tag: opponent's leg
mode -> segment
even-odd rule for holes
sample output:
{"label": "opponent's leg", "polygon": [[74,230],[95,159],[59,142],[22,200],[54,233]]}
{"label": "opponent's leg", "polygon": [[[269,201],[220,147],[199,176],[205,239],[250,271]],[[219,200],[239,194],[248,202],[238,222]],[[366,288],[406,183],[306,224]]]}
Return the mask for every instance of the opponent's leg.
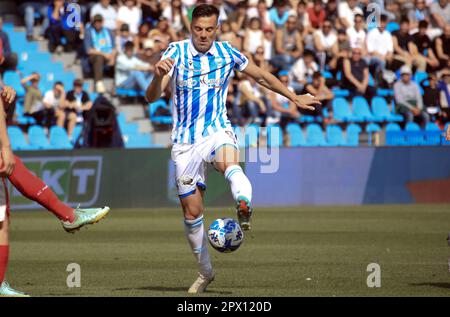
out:
{"label": "opponent's leg", "polygon": [[187,196],[180,195],[180,200],[184,215],[184,224],[186,237],[190,245],[197,262],[199,270],[199,276],[189,289],[188,293],[200,293],[205,291],[207,286],[214,280],[214,275],[210,258],[207,246],[208,246],[207,238],[205,233],[203,219],[203,194],[201,189],[198,186],[194,193],[192,193]]}
{"label": "opponent's leg", "polygon": [[250,221],[252,213],[251,201],[252,199],[252,185],[239,164],[238,161],[239,154],[236,148],[232,145],[225,144],[218,149],[215,154],[214,163],[215,168],[223,174],[230,184],[232,194],[237,206],[237,214],[242,230],[251,230],[251,223]]}
{"label": "opponent's leg", "polygon": [[0,297],[7,296],[27,296],[21,292],[12,289],[9,285],[5,280],[5,275],[7,270],[9,258],[9,220],[8,216],[9,212],[9,204],[8,195],[4,179],[0,179],[0,221]]}
{"label": "opponent's leg", "polygon": [[29,171],[20,159],[19,157],[15,156],[15,167],[8,179],[19,192],[27,198],[37,202],[42,206],[53,213],[56,217],[60,219],[65,230],[69,232],[73,232],[81,228],[82,226],[95,223],[102,219],[109,211],[109,207],[86,209],[74,209],[61,202],[56,195],[44,182]]}

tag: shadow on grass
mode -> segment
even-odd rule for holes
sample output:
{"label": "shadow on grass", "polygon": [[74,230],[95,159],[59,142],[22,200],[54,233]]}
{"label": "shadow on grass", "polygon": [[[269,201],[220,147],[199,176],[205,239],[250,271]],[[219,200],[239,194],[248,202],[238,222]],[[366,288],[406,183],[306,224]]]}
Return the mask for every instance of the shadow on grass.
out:
{"label": "shadow on grass", "polygon": [[[136,290],[149,291],[170,292],[187,292],[187,288],[185,287],[173,287],[153,286],[143,286],[145,287],[127,288],[119,288],[114,290],[117,291],[125,291]],[[209,290],[210,289],[206,290],[205,294],[216,294],[229,295],[233,293],[230,291],[223,291]]]}
{"label": "shadow on grass", "polygon": [[428,286],[435,287],[439,288],[450,289],[450,283],[446,282],[426,282],[422,283],[411,283],[408,285],[415,286]]}

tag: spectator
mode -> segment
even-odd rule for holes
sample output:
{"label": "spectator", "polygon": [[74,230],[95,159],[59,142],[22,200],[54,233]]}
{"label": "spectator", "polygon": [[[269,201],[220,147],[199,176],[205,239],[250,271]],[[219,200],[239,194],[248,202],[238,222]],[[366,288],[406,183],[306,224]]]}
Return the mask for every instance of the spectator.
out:
{"label": "spectator", "polygon": [[307,8],[306,3],[304,0],[300,0],[297,5],[297,9],[296,13],[297,17],[297,26],[298,30],[302,33],[303,36],[307,36],[309,34],[313,32],[313,28],[312,28],[308,12],[307,13]]}
{"label": "spectator", "polygon": [[141,23],[142,17],[142,11],[140,7],[136,4],[136,0],[125,0],[123,5],[119,8],[117,15],[117,26],[119,29],[121,24],[126,23],[130,26],[130,32],[134,35],[138,33],[138,28]]}
{"label": "spectator", "polygon": [[178,39],[177,35],[176,34],[168,22],[168,20],[163,17],[161,17],[157,23],[156,27],[153,31],[158,31],[160,34],[165,40],[168,44],[171,41],[177,41]]}
{"label": "spectator", "polygon": [[366,42],[367,48],[370,58],[370,67],[374,67],[374,76],[376,79],[380,79],[382,74],[386,67],[386,63],[390,63],[393,58],[393,43],[391,34],[386,30],[387,20],[387,15],[380,15],[380,22],[377,28],[372,29],[368,34],[366,38]]}
{"label": "spectator", "polygon": [[430,118],[428,114],[424,111],[423,102],[422,96],[419,89],[419,86],[411,80],[412,71],[406,64],[400,68],[401,79],[397,81],[394,85],[394,96],[396,103],[398,113],[404,116],[407,122],[412,122],[416,118],[420,117],[424,125],[429,122]]}
{"label": "spectator", "polygon": [[320,69],[315,61],[314,62],[315,56],[313,52],[309,50],[305,50],[303,57],[298,60],[292,67],[289,72],[290,84],[294,88],[295,92],[299,94],[304,88],[308,81],[312,79],[312,75]]}
{"label": "spectator", "polygon": [[151,65],[155,65],[160,59],[161,56],[160,51],[157,50],[154,40],[148,39],[144,42],[143,46],[143,50],[139,55],[138,53],[138,58],[144,62]]}
{"label": "spectator", "polygon": [[279,69],[284,70],[288,70],[302,54],[303,49],[302,38],[300,33],[296,27],[297,23],[296,16],[290,15],[285,28],[277,28],[275,36],[275,51],[276,55],[274,57],[271,61],[274,66]]}
{"label": "spectator", "polygon": [[266,71],[271,72],[271,68],[269,63],[268,62],[265,58],[265,49],[263,46],[259,46],[256,50],[253,56],[253,60],[256,65]]}
{"label": "spectator", "polygon": [[246,28],[244,37],[244,41],[243,45],[244,51],[246,51],[252,54],[256,52],[257,48],[263,46],[264,38],[264,34],[262,30],[261,29],[261,22],[259,18],[252,18],[250,21],[249,26]]}
{"label": "spectator", "polygon": [[54,83],[53,88],[45,93],[43,100],[43,104],[46,109],[52,109],[54,112],[56,120],[56,125],[64,128],[67,119],[69,126],[76,124],[76,116],[72,116],[66,117],[65,109],[66,107],[66,96],[63,83],[59,81]]}
{"label": "spectator", "polygon": [[400,29],[394,32],[393,31],[393,36],[394,58],[395,59],[404,63],[410,67],[417,66],[418,71],[425,71],[427,63],[425,59],[421,55],[417,53],[417,48],[413,41],[413,37],[409,33],[409,20],[406,18],[402,18],[400,25]]}
{"label": "spectator", "polygon": [[120,28],[119,33],[116,37],[115,46],[117,49],[118,53],[123,53],[125,43],[129,41],[133,41],[133,37],[130,33],[128,24],[124,24],[126,23],[122,24]]}
{"label": "spectator", "polygon": [[438,88],[440,92],[440,100],[441,110],[443,114],[443,118],[444,118],[446,122],[450,121],[450,70],[449,68],[442,70],[440,79],[441,78],[439,82],[438,83]]}
{"label": "spectator", "polygon": [[83,120],[87,118],[87,113],[92,107],[92,102],[87,92],[83,90],[83,81],[80,79],[76,79],[73,84],[73,89],[68,92],[66,97],[67,103],[65,109],[65,115],[68,120],[67,128],[69,139],[71,139],[73,131],[77,123],[83,122]]}
{"label": "spectator", "polygon": [[320,65],[320,70],[323,71],[325,67],[326,62],[331,59],[333,55],[333,51],[337,42],[337,36],[330,21],[325,21],[322,25],[322,29],[316,30],[314,33],[314,47],[316,52],[316,56],[318,57]]}
{"label": "spectator", "polygon": [[[26,29],[26,36],[28,41],[39,40],[44,40],[45,32],[49,25],[49,22],[47,14],[48,6],[48,1],[28,1],[23,4],[19,7],[19,11],[22,16],[24,16],[25,25]],[[34,31],[35,21],[36,20],[35,15],[36,13],[40,14],[42,18],[42,24],[40,30],[39,36],[35,37]]]}
{"label": "spectator", "polygon": [[105,92],[105,87],[103,82],[104,70],[104,66],[113,66],[115,62],[115,58],[117,53],[116,49],[114,45],[114,40],[111,31],[103,26],[103,19],[101,15],[96,15],[90,28],[87,30],[84,41],[85,50],[88,54],[89,62],[93,68],[94,78],[97,91]]}
{"label": "spectator", "polygon": [[127,89],[135,89],[141,91],[145,91],[150,83],[153,77],[153,66],[137,58],[134,54],[134,46],[133,42],[126,42],[124,53],[119,55],[117,59],[115,71],[115,78],[116,86],[120,88]]}
{"label": "spectator", "polygon": [[344,60],[350,57],[350,53],[351,49],[349,40],[345,29],[338,29],[337,41],[332,50],[333,54],[328,64],[331,71],[336,75],[339,71],[343,72],[343,66]]}
{"label": "spectator", "polygon": [[221,41],[225,41],[229,42],[232,46],[238,48],[236,49],[241,49],[241,38],[237,36],[235,32],[233,32],[230,21],[224,21],[221,25],[220,27],[221,31],[218,36],[219,40]]}
{"label": "spectator", "polygon": [[264,57],[266,61],[271,61],[273,57],[274,45],[273,46],[274,37],[274,33],[272,29],[271,28],[267,28],[263,30],[264,34],[264,39],[263,43],[264,51]]}
{"label": "spectator", "polygon": [[68,15],[67,5],[64,0],[54,0],[52,4],[48,6],[48,11],[47,15],[49,20],[48,36],[49,40],[48,45],[48,50],[52,53],[56,51],[60,54],[63,46],[65,52],[71,52],[75,49],[77,40],[79,39],[79,32],[72,27],[68,27],[67,23]]}
{"label": "spectator", "polygon": [[328,0],[326,3],[325,9],[326,15],[327,20],[332,21],[334,21],[335,27],[336,28],[340,28],[341,26],[339,22],[338,6],[337,1],[338,0]]}
{"label": "spectator", "polygon": [[[440,91],[439,91],[437,78],[435,74],[430,74],[429,76],[421,81],[420,84],[423,90],[423,97],[424,109],[432,118],[433,116],[437,119],[439,119],[445,114],[441,112],[440,95]],[[425,81],[428,81],[428,85],[425,85]]]}
{"label": "spectator", "polygon": [[366,32],[364,28],[364,19],[363,15],[359,14],[356,14],[354,20],[354,26],[351,27],[347,29],[346,30],[347,36],[348,34],[351,49],[356,48],[360,48],[362,51],[363,56],[366,56],[367,52],[366,43]]}
{"label": "spectator", "polygon": [[314,111],[305,110],[301,109],[300,112],[304,114],[316,116],[323,116],[323,107],[331,109],[330,105],[331,101],[334,97],[333,92],[326,86],[325,79],[320,72],[315,72],[312,77],[312,81],[311,84],[307,84],[305,88],[304,93],[309,93],[315,96],[322,104],[316,106]]}
{"label": "spectator", "polygon": [[432,17],[431,21],[431,25],[436,28],[439,28],[442,32],[446,26],[450,25],[450,2],[447,0],[438,0],[438,1],[431,3],[430,8],[431,17]]}
{"label": "spectator", "polygon": [[339,21],[341,25],[347,29],[347,28],[355,26],[354,25],[355,15],[358,14],[363,15],[363,11],[357,5],[357,1],[355,0],[348,0],[346,1],[342,1],[339,3],[338,10]]}
{"label": "spectator", "polygon": [[[134,37],[134,42],[136,49],[140,52],[143,46],[144,41],[145,41],[149,38],[150,26],[148,23],[143,23],[139,26],[138,31],[138,32]],[[126,24],[121,24],[124,25],[128,25]]]}
{"label": "spectator", "polygon": [[[240,101],[240,107],[245,109],[245,111],[248,115],[249,119],[249,123],[261,124],[262,122],[260,115],[266,113],[267,108],[266,104],[267,100],[262,94],[259,87],[256,83],[254,79],[244,74],[242,74],[241,80],[238,85],[238,88],[241,96]],[[234,110],[235,115],[239,118],[241,113],[240,109],[236,108]]]}
{"label": "spectator", "polygon": [[418,50],[419,58],[425,60],[428,66],[428,70],[434,69],[439,66],[439,62],[434,54],[432,47],[432,43],[430,39],[427,34],[428,22],[424,21],[419,21],[419,31],[413,35],[413,41]]}
{"label": "spectator", "polygon": [[[298,109],[290,100],[285,97],[275,93],[269,91],[268,99],[270,100],[270,104],[271,106],[268,110],[268,115],[266,121],[266,125],[274,124],[279,123],[280,127],[284,130],[288,123],[295,122],[300,116]],[[278,74],[278,78],[290,91],[294,91],[293,87],[289,86],[289,75],[287,71],[282,71]]]}
{"label": "spectator", "polygon": [[410,9],[408,13],[408,19],[410,22],[412,31],[417,30],[420,21],[429,21],[430,19],[430,14],[428,9],[426,6],[425,0],[416,0],[414,8]]}
{"label": "spectator", "polygon": [[439,68],[444,68],[447,64],[450,58],[450,24],[447,24],[444,29],[444,30],[443,34],[435,39],[435,43],[434,48],[435,46],[436,57],[438,58],[439,62]]}
{"label": "spectator", "polygon": [[316,29],[320,29],[325,21],[326,19],[326,14],[325,10],[323,6],[322,0],[314,0],[314,2],[313,6],[307,9],[307,12],[311,26],[312,28]]}
{"label": "spectator", "polygon": [[282,27],[287,23],[290,14],[289,13],[288,1],[286,0],[275,0],[273,4],[273,8],[269,10],[269,16],[273,24],[274,23],[275,24],[277,28]]}
{"label": "spectator", "polygon": [[256,7],[249,8],[247,11],[247,18],[250,19],[256,17],[260,18],[261,24],[261,28],[264,29],[269,28],[273,28],[274,26],[269,16],[269,13],[267,4],[266,0],[259,0],[257,3]]}
{"label": "spectator", "polygon": [[117,12],[115,8],[110,3],[112,2],[109,0],[100,0],[100,2],[95,4],[91,9],[90,14],[91,21],[93,21],[95,16],[98,15],[102,16],[103,18],[104,23],[104,27],[107,28],[112,31],[115,31],[117,27]]}
{"label": "spectator", "polygon": [[[159,18],[162,14],[162,10],[163,10],[159,1],[157,0],[141,0],[142,18],[142,22],[144,23],[148,23],[154,25]],[[187,1],[183,1],[184,4]]]}
{"label": "spectator", "polygon": [[11,51],[10,43],[8,34],[2,30],[3,24],[2,18],[0,16],[0,75],[1,77],[6,70],[15,70],[18,63],[18,59],[17,54]]}
{"label": "spectator", "polygon": [[21,83],[25,90],[26,91],[24,101],[24,114],[27,116],[33,117],[36,121],[37,124],[44,126],[48,128],[52,125],[54,120],[55,114],[54,109],[43,104],[43,97],[42,93],[39,88],[40,76],[38,73],[32,73],[31,75],[22,79]]}
{"label": "spectator", "polygon": [[350,90],[351,97],[356,96],[364,96],[370,100],[373,96],[375,92],[374,92],[373,88],[369,86],[369,69],[367,64],[362,57],[362,50],[359,48],[354,48],[351,53],[351,57],[344,60],[343,69],[343,88]]}
{"label": "spectator", "polygon": [[170,5],[166,6],[162,12],[161,16],[165,18],[172,27],[175,32],[179,32],[185,28],[189,29],[190,22],[187,16],[187,10],[183,5],[181,0],[173,0]]}

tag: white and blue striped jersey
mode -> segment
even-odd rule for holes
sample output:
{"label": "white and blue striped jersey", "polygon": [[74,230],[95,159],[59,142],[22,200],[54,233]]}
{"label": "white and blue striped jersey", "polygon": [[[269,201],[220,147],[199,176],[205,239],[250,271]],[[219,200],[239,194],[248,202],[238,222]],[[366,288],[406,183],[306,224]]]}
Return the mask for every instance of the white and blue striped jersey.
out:
{"label": "white and blue striped jersey", "polygon": [[226,102],[229,81],[234,69],[243,71],[248,64],[248,60],[243,54],[226,42],[215,41],[208,52],[201,54],[195,48],[190,38],[186,40],[171,43],[163,55],[162,59],[171,58],[175,60],[174,66],[170,72],[172,89],[172,105],[173,119],[172,142],[180,144],[193,144],[205,137],[223,129],[229,128],[231,124],[227,117]]}

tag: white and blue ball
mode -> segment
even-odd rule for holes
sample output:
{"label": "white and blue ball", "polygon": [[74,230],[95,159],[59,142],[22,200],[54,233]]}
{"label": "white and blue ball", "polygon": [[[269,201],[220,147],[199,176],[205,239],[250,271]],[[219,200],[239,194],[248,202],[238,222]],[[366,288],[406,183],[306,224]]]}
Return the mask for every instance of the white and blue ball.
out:
{"label": "white and blue ball", "polygon": [[215,220],[210,226],[208,232],[208,239],[213,248],[220,252],[227,253],[232,252],[238,249],[242,243],[244,238],[243,232],[241,228],[237,222],[233,219],[229,218],[221,218]]}

